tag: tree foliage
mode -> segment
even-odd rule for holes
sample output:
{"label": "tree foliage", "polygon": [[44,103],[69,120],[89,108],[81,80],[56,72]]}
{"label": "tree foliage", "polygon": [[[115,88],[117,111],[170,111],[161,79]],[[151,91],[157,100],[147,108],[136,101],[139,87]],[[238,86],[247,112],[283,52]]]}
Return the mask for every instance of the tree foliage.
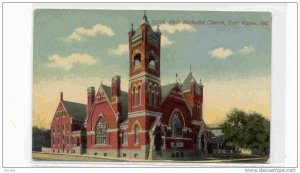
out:
{"label": "tree foliage", "polygon": [[33,127],[32,130],[32,151],[41,151],[42,149],[42,147],[50,147],[51,143],[50,138],[50,130],[45,129],[36,127]]}
{"label": "tree foliage", "polygon": [[251,150],[252,154],[263,155],[269,155],[270,137],[270,122],[259,114],[255,112],[253,113],[247,113],[241,110],[237,109],[233,109],[230,113],[227,114],[227,118],[225,122],[220,125],[226,141],[231,142],[236,146]]}

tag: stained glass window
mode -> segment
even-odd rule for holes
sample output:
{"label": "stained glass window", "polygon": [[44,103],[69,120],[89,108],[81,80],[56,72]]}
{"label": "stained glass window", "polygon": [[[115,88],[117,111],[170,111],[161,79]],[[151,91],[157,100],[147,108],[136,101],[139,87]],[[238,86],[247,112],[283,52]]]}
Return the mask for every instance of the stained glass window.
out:
{"label": "stained glass window", "polygon": [[173,115],[172,121],[171,124],[172,133],[172,137],[182,137],[182,123],[177,112],[176,111]]}
{"label": "stained glass window", "polygon": [[107,125],[105,121],[101,118],[100,118],[97,123],[96,126],[95,130],[96,144],[106,144],[107,142],[106,133],[107,129]]}

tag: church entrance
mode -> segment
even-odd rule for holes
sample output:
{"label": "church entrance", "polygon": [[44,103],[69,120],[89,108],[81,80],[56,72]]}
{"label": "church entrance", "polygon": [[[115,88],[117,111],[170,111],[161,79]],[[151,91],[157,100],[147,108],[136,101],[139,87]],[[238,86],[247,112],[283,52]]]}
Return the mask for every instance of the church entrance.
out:
{"label": "church entrance", "polygon": [[162,137],[163,133],[161,127],[158,126],[158,128],[157,126],[154,132],[154,145],[155,151],[157,156],[162,156],[163,152],[162,154],[163,141]]}
{"label": "church entrance", "polygon": [[207,153],[207,143],[205,133],[205,129],[203,125],[202,125],[199,130],[197,137],[197,149],[196,156],[199,156],[203,158]]}

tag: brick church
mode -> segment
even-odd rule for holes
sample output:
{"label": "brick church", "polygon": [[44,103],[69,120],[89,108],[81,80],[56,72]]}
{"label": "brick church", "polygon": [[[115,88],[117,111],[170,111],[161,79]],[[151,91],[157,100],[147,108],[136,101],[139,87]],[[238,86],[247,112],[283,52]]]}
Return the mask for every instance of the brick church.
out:
{"label": "brick church", "polygon": [[51,152],[86,154],[104,157],[121,157],[153,160],[156,159],[167,159],[189,157],[203,157],[207,152],[206,131],[205,124],[202,117],[203,93],[203,86],[201,82],[196,80],[191,71],[187,76],[183,83],[176,82],[161,87],[160,72],[160,68],[161,34],[158,26],[155,32],[151,27],[145,14],[142,23],[136,30],[132,27],[129,33],[129,81],[128,92],[121,91],[121,76],[113,76],[110,87],[101,83],[96,91],[94,86],[87,89],[87,105],[67,101],[63,100],[63,96],[61,92],[61,98],[51,125]]}

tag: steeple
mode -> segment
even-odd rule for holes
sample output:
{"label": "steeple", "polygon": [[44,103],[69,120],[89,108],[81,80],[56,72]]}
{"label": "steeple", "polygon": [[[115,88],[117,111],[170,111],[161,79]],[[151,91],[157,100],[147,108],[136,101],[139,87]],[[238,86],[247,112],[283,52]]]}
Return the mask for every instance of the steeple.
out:
{"label": "steeple", "polygon": [[131,23],[131,32],[135,31],[134,30],[133,27],[133,23]]}
{"label": "steeple", "polygon": [[144,14],[142,24],[145,24],[150,25],[146,15],[146,10],[144,10]]}

